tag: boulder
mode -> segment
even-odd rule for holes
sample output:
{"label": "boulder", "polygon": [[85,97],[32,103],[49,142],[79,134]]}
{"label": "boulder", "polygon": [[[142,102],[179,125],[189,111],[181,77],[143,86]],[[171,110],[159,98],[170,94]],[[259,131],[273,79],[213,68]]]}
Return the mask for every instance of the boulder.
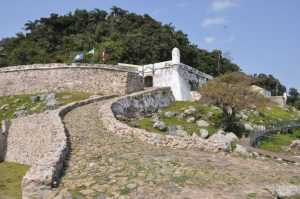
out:
{"label": "boulder", "polygon": [[55,99],[51,99],[47,100],[46,104],[48,108],[53,109],[57,107],[57,105],[58,107],[60,103]]}
{"label": "boulder", "polygon": [[252,131],[254,128],[249,124],[248,123],[244,124],[244,126],[245,130]]}
{"label": "boulder", "polygon": [[230,132],[228,133],[226,133],[225,137],[227,138],[228,142],[238,141],[239,139],[234,133]]}
{"label": "boulder", "polygon": [[19,103],[23,100],[19,98],[18,98],[14,100],[14,103]]}
{"label": "boulder", "polygon": [[40,101],[40,96],[31,96],[30,99],[32,102],[36,102]]}
{"label": "boulder", "polygon": [[219,143],[229,144],[229,143],[226,136],[225,135],[220,133],[216,133],[209,137],[209,140],[214,142]]}
{"label": "boulder", "polygon": [[155,123],[155,122],[159,121],[159,117],[157,115],[153,115],[151,118],[151,122]]}
{"label": "boulder", "polygon": [[176,126],[177,130],[184,130],[184,127],[183,127],[179,125]]}
{"label": "boulder", "polygon": [[173,118],[176,114],[175,112],[168,111],[164,113],[164,116],[169,118]]}
{"label": "boulder", "polygon": [[266,131],[266,127],[263,125],[254,125],[253,128],[258,131]]}
{"label": "boulder", "polygon": [[179,121],[183,121],[185,116],[184,114],[179,114],[177,118]]}
{"label": "boulder", "polygon": [[290,148],[292,149],[296,148],[294,149],[300,149],[300,140],[298,139],[296,140],[295,140],[290,144]]}
{"label": "boulder", "polygon": [[177,130],[176,133],[178,136],[183,137],[187,136],[188,134],[186,131],[182,130]]}
{"label": "boulder", "polygon": [[160,129],[158,130],[162,131],[166,129],[166,126],[164,122],[162,121],[156,121],[153,126],[155,128]]}
{"label": "boulder", "polygon": [[5,104],[1,106],[0,109],[1,110],[8,110],[10,108],[9,104]]}
{"label": "boulder", "polygon": [[195,91],[191,91],[190,93],[191,97],[191,101],[199,101],[201,98],[201,94],[199,92]]}
{"label": "boulder", "polygon": [[24,105],[19,107],[18,106],[17,111],[25,110],[26,109],[26,105]]}
{"label": "boulder", "polygon": [[209,136],[209,132],[205,129],[200,129],[200,136],[203,138],[207,138]]}
{"label": "boulder", "polygon": [[191,115],[197,111],[197,109],[193,107],[190,107],[184,111],[184,115],[186,116]]}
{"label": "boulder", "polygon": [[245,155],[247,154],[247,152],[246,148],[238,144],[236,144],[236,149],[235,147],[234,152],[239,153]]}
{"label": "boulder", "polygon": [[13,117],[16,118],[24,116],[26,116],[27,112],[24,110],[20,110],[18,111],[17,111],[13,113]]}
{"label": "boulder", "polygon": [[196,122],[198,126],[203,127],[208,127],[209,125],[209,123],[207,121],[203,120],[199,120]]}
{"label": "boulder", "polygon": [[190,123],[194,123],[196,119],[194,118],[196,117],[191,117],[187,119],[187,122]]}
{"label": "boulder", "polygon": [[300,186],[294,185],[278,185],[278,186],[271,188],[269,188],[269,189],[274,196],[278,198],[284,198],[293,197],[298,198],[296,197],[300,196]]}

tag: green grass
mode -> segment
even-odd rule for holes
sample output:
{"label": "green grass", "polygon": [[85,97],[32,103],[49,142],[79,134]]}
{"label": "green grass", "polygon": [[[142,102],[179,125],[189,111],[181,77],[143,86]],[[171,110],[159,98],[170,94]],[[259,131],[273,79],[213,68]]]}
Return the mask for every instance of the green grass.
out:
{"label": "green grass", "polygon": [[[189,123],[186,121],[188,117],[192,117],[193,116],[197,118],[195,119],[203,119],[209,122],[210,126],[209,127],[205,127],[208,131],[210,135],[216,133],[220,125],[217,121],[222,112],[222,111],[214,109],[213,109],[209,106],[205,106],[199,103],[195,102],[189,102],[177,101],[174,103],[169,107],[163,110],[163,112],[165,112],[170,111],[179,113],[179,114],[184,112],[185,111],[180,109],[186,109],[190,106],[192,106],[196,108],[197,109],[196,113],[192,114],[191,116],[185,117],[183,121],[178,120],[176,116],[172,118],[168,118],[164,116],[162,117],[162,121],[167,125],[165,126],[174,125],[179,125],[183,127],[187,133],[191,135],[195,132],[198,136],[199,135],[200,127],[195,123]],[[136,121],[137,126],[151,132],[154,132],[162,134],[168,134],[168,131],[159,131],[158,129],[154,128],[153,127],[153,123],[154,124],[149,117],[147,118],[146,116],[146,118],[139,120]],[[213,117],[209,119],[208,118],[208,114],[209,112],[213,113]]]}
{"label": "green grass", "polygon": [[267,107],[263,107],[257,108],[257,111],[260,113],[259,116],[258,116],[254,114],[249,115],[249,121],[255,124],[259,124],[261,123],[260,121],[265,124],[272,124],[277,122],[281,120],[283,121],[299,119],[298,113],[294,111],[293,111],[291,107],[288,107],[288,111],[285,110],[277,106],[272,106],[271,109],[273,110],[268,110],[268,108]]}
{"label": "green grass", "polygon": [[[5,119],[11,119],[13,118],[13,114],[17,109],[19,107],[24,105],[28,105],[26,107],[27,115],[29,115],[35,113],[40,113],[47,109],[47,107],[45,103],[44,102],[46,101],[32,102],[30,99],[31,96],[35,96],[40,94],[27,94],[29,95],[25,95],[5,96],[1,96],[0,99],[0,107],[4,105],[5,104],[9,104],[10,108],[7,110],[0,110],[0,121],[4,120]],[[89,98],[92,94],[76,92],[74,93],[65,92],[61,92],[59,93],[55,93],[58,101],[62,104],[59,105],[64,105],[73,102],[83,100]],[[15,103],[13,102],[17,99],[21,99],[21,102]],[[37,107],[37,109],[35,110],[29,110],[33,107]],[[64,96],[69,96],[69,98],[64,98]]]}
{"label": "green grass", "polygon": [[292,134],[277,134],[272,136],[272,138],[267,138],[261,141],[260,149],[261,147],[261,149],[279,153],[283,153],[283,148],[286,146],[290,145],[292,141],[296,139],[300,139],[300,129],[294,129]]}
{"label": "green grass", "polygon": [[14,199],[21,198],[21,183],[22,179],[26,172],[29,168],[29,166],[27,165],[20,164],[8,162],[3,162],[1,163],[0,164],[0,196],[1,196],[5,199]]}

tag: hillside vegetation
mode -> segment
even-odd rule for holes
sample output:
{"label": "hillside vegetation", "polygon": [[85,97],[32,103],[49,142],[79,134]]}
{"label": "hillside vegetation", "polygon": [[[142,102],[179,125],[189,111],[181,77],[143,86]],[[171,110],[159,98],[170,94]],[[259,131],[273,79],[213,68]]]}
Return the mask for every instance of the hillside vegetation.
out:
{"label": "hillside vegetation", "polygon": [[75,12],[64,15],[52,14],[47,18],[42,18],[25,24],[26,33],[17,33],[15,37],[2,39],[0,42],[0,66],[18,65],[38,63],[61,62],[71,62],[74,57],[81,51],[86,52],[94,47],[96,52],[94,56],[90,55],[84,57],[84,62],[95,63],[101,63],[101,55],[104,49],[107,55],[107,63],[115,64],[119,62],[135,64],[146,64],[169,60],[171,59],[171,52],[172,48],[177,47],[181,50],[181,58],[183,63],[194,67],[199,70],[214,76],[230,71],[238,71],[239,67],[223,56],[221,51],[217,50],[210,52],[200,49],[189,41],[187,35],[180,30],[176,30],[171,24],[163,24],[157,21],[147,14],[143,15],[138,15],[127,11],[117,7],[112,7],[110,14],[103,10],[95,9],[91,11],[83,10],[76,10]]}

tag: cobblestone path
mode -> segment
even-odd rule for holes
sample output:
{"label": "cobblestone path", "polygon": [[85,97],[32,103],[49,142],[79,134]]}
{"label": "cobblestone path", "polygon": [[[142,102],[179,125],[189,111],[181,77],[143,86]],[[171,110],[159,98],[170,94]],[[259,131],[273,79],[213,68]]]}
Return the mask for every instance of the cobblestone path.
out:
{"label": "cobblestone path", "polygon": [[196,151],[173,151],[167,148],[159,148],[136,141],[119,137],[106,131],[103,127],[98,114],[98,109],[102,102],[97,102],[74,110],[67,114],[64,121],[69,132],[72,146],[72,151],[67,169],[58,188],[54,189],[51,197],[57,198],[100,198],[180,198],[270,198],[271,194],[265,189],[269,186],[281,183],[281,184],[300,183],[300,168],[292,164],[285,165],[281,162],[268,159],[263,160],[247,158],[235,155],[228,155],[221,153],[216,154]]}

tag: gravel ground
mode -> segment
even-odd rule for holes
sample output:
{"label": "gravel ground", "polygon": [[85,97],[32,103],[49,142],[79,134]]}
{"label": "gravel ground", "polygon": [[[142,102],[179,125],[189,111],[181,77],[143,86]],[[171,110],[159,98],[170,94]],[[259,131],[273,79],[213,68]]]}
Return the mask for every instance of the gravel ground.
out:
{"label": "gravel ground", "polygon": [[280,184],[300,184],[300,167],[295,165],[269,159],[253,159],[231,154],[217,153],[210,153],[198,151],[182,151],[156,147],[137,141],[119,137],[105,130],[98,115],[98,109],[103,102],[97,102],[74,110],[67,114],[64,120],[70,135],[72,150],[66,171],[58,188],[54,189],[51,197],[56,199],[63,198],[96,198],[100,199],[105,198],[216,198],[268,198],[273,197],[266,188]]}

